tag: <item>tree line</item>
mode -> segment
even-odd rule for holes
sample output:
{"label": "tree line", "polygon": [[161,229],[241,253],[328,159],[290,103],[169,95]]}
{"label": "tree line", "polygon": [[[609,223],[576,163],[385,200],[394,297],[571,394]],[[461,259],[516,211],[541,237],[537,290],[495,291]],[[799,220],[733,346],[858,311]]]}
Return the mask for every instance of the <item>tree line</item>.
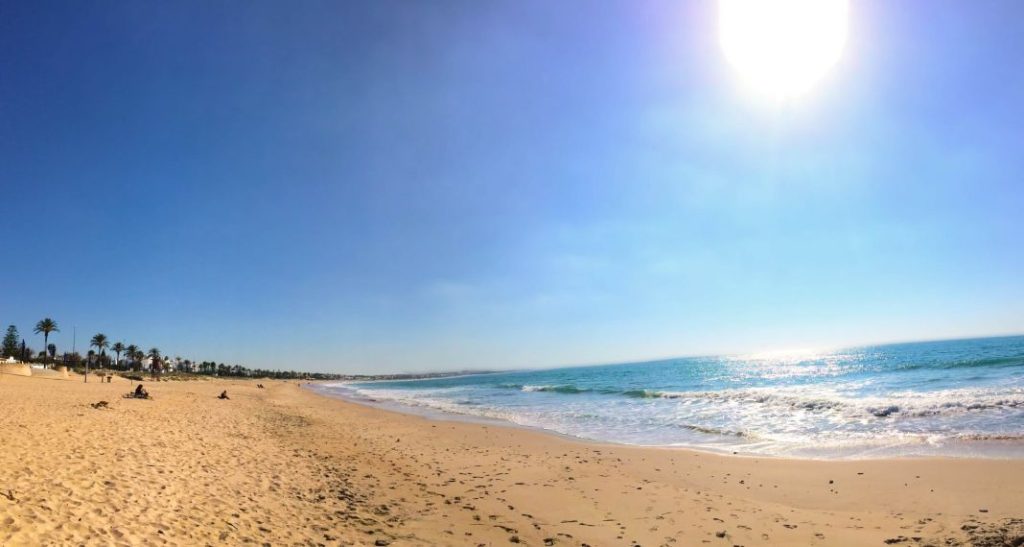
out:
{"label": "tree line", "polygon": [[75,368],[86,366],[115,370],[140,372],[145,369],[155,373],[174,372],[213,376],[288,379],[305,379],[330,380],[342,378],[339,374],[316,373],[262,369],[252,369],[239,365],[227,365],[210,361],[196,362],[190,359],[166,356],[156,346],[144,351],[140,346],[119,341],[111,344],[109,337],[99,332],[90,339],[88,353],[84,356],[75,351],[65,352],[58,357],[56,345],[49,340],[51,334],[60,332],[57,322],[50,318],[44,318],[36,323],[33,333],[42,336],[44,350],[36,352],[20,335],[15,325],[8,325],[0,350],[4,359],[13,358],[28,363],[37,363],[47,366],[63,365]]}

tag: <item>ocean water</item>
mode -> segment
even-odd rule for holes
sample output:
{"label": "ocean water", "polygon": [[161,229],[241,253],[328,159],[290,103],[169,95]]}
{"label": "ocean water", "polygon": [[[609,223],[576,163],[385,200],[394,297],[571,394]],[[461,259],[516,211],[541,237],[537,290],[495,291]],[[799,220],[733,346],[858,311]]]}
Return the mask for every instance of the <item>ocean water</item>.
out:
{"label": "ocean water", "polygon": [[738,453],[833,458],[915,455],[1024,457],[1024,336],[898,344],[851,348],[826,352],[678,358],[649,362],[496,373],[423,380],[326,384],[317,389],[363,402],[449,418],[497,420],[591,440],[639,445],[679,446]]}

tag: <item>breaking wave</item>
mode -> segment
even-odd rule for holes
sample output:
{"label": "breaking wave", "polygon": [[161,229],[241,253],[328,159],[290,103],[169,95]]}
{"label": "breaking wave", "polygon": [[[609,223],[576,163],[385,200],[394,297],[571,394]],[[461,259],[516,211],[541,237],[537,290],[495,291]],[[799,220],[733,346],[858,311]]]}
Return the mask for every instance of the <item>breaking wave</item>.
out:
{"label": "breaking wave", "polygon": [[966,393],[959,391],[937,393],[920,401],[906,400],[899,402],[831,398],[770,392],[766,389],[679,392],[650,390],[636,390],[614,391],[583,388],[572,385],[536,386],[526,385],[517,387],[525,392],[547,392],[571,395],[593,393],[605,395],[618,395],[630,398],[645,399],[684,400],[764,405],[814,413],[829,412],[859,413],[877,418],[886,418],[898,415],[905,417],[927,417],[975,411],[1010,409],[1024,409],[1024,390],[1014,396],[996,395],[989,393]]}
{"label": "breaking wave", "polygon": [[540,385],[536,386],[532,385],[526,385],[521,387],[521,390],[525,392],[546,392],[566,394],[574,394],[589,393],[593,391],[592,389],[581,388],[571,385],[556,385],[552,386],[548,385]]}

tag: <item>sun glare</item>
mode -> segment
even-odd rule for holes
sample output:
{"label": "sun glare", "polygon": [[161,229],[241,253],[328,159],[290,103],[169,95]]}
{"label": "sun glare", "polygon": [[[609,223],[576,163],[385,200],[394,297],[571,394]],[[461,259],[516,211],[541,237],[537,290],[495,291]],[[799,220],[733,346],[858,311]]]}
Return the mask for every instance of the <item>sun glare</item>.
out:
{"label": "sun glare", "polygon": [[848,0],[719,0],[719,27],[721,44],[726,57],[742,78],[754,91],[776,99],[789,99],[807,92],[840,58],[847,36]]}

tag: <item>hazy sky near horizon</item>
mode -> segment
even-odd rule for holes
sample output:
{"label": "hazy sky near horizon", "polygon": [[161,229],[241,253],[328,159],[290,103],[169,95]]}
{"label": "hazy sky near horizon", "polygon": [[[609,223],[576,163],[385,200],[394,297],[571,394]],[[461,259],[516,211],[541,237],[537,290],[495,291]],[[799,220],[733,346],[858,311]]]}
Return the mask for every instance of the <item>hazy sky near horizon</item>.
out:
{"label": "hazy sky near horizon", "polygon": [[58,347],[69,350],[76,325],[80,352],[95,332],[183,357],[257,366],[359,372],[536,366],[1024,332],[1024,3],[1006,1],[852,1],[847,45],[839,64],[803,98],[777,105],[746,93],[721,54],[714,2],[463,1],[431,2],[46,2],[0,2],[0,223],[5,251],[0,273],[0,324],[16,323],[32,347],[43,346],[30,327],[45,315],[59,321]]}

